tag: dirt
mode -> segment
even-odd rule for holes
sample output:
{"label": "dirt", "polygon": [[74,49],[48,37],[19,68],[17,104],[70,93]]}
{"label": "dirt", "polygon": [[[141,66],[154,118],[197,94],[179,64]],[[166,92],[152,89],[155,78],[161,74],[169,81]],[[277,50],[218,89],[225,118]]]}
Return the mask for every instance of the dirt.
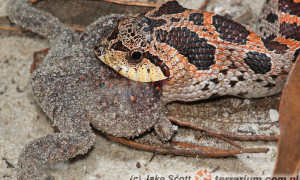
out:
{"label": "dirt", "polygon": [[[109,140],[98,131],[94,130],[97,135],[95,144],[91,150],[85,155],[79,156],[67,162],[58,164],[45,169],[45,172],[55,179],[129,179],[135,177],[141,177],[141,179],[145,179],[149,176],[165,177],[166,180],[172,177],[182,177],[181,179],[191,176],[193,180],[197,172],[201,170],[207,170],[211,172],[213,178],[220,177],[244,177],[271,176],[275,164],[276,148],[276,142],[257,141],[243,142],[238,142],[245,147],[267,147],[271,149],[268,153],[250,154],[244,154],[226,158],[200,158],[177,156],[161,155],[134,149]],[[32,140],[46,135],[55,132],[51,122],[37,104],[34,99],[27,85],[33,53],[36,51],[49,47],[49,43],[44,39],[31,33],[18,32],[14,33],[8,33],[0,30],[0,125],[0,179],[16,179],[17,158],[23,147]],[[218,122],[218,117],[224,116],[230,119],[239,119],[242,115],[251,127],[251,118],[256,117],[258,121],[263,121],[270,120],[269,113],[271,109],[275,114],[278,107],[279,96],[270,98],[257,100],[257,102],[250,100],[226,98],[219,100],[207,101],[200,103],[185,104],[177,103],[168,106],[169,114],[172,115],[172,109],[182,108],[182,112],[191,112],[193,108],[200,112],[199,108],[211,115],[217,114],[214,122]],[[260,0],[250,1],[256,6],[251,6],[249,1],[235,0],[226,0],[225,2],[220,0],[211,0],[207,8],[208,11],[217,12],[235,19],[247,25],[252,24],[257,18],[262,4]],[[0,16],[6,16],[5,6],[8,0],[0,0]],[[222,112],[216,114],[211,107],[225,105]],[[232,131],[233,127],[229,126],[222,127],[224,131]],[[201,1],[194,1],[193,7],[200,7]],[[200,119],[202,118],[189,113],[185,118],[194,117]],[[235,106],[236,103],[244,104],[241,110]],[[275,126],[269,127],[275,133],[279,133]],[[85,22],[88,24],[94,19],[90,18]],[[258,114],[252,109],[260,109]],[[57,5],[53,10],[61,6]],[[259,108],[254,104],[260,104]],[[260,103],[265,101],[266,105]],[[191,1],[184,2],[191,4]],[[240,112],[240,116],[235,115]],[[208,114],[203,113],[205,117]],[[211,123],[206,125],[210,127]],[[252,26],[254,30],[256,26]],[[231,105],[231,108],[226,106]]]}

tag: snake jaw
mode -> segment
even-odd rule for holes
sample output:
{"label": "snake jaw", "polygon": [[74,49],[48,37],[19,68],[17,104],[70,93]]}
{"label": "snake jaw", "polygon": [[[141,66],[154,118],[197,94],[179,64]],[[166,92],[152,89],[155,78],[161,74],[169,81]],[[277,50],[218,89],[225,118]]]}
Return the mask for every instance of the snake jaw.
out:
{"label": "snake jaw", "polygon": [[[166,79],[167,78],[163,73],[160,68],[152,64],[148,59],[144,59],[141,63],[137,64],[129,64],[127,60],[121,59],[118,61],[114,61],[114,63],[106,61],[102,61],[104,62],[118,72],[118,73],[127,78],[134,81],[145,82],[154,82]],[[116,56],[113,57],[116,58]]]}

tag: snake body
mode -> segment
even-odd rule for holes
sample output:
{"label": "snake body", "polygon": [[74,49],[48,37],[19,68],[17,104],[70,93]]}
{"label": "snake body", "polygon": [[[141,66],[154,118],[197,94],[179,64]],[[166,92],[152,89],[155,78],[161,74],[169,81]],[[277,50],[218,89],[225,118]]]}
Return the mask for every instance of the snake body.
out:
{"label": "snake body", "polygon": [[159,81],[163,101],[167,103],[173,101],[193,101],[205,99],[214,96],[230,95],[248,98],[255,98],[269,96],[281,92],[289,72],[295,62],[300,50],[300,0],[266,0],[259,24],[259,34],[255,33],[238,23],[217,14],[184,8],[176,1],[168,1],[152,11],[133,17],[122,19],[105,41],[95,48],[94,53],[105,63],[127,78],[137,81],[144,82]]}

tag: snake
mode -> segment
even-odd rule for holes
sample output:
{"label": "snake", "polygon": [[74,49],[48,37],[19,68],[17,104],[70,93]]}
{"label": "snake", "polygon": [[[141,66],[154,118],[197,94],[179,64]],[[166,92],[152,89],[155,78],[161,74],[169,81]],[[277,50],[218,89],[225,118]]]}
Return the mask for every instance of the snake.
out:
{"label": "snake", "polygon": [[158,83],[163,102],[181,101],[190,102],[226,95],[247,98],[257,98],[274,95],[282,91],[290,71],[295,63],[300,50],[300,0],[266,0],[259,20],[257,33],[234,21],[218,14],[185,8],[174,0],[169,0],[151,11],[122,19],[121,18],[110,35],[94,47],[94,52],[100,60],[123,76],[135,81]]}

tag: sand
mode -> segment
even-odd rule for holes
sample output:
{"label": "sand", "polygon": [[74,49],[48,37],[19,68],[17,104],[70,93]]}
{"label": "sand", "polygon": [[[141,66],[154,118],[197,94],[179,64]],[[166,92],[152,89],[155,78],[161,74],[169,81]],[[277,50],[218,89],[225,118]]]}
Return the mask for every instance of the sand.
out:
{"label": "sand", "polygon": [[[149,176],[163,177],[168,180],[174,177],[179,177],[176,179],[195,179],[195,175],[200,170],[207,170],[211,172],[213,179],[223,177],[253,177],[262,176],[266,177],[271,176],[275,164],[276,148],[276,142],[266,142],[262,141],[252,142],[242,142],[241,144],[247,147],[259,147],[261,146],[270,148],[269,152],[265,154],[244,154],[226,158],[199,158],[164,155],[156,155],[150,163],[153,153],[133,149],[113,141],[107,139],[100,133],[96,131],[96,141],[92,149],[85,155],[79,156],[69,161],[55,165],[45,169],[45,173],[51,175],[50,178],[61,179],[131,179],[135,177],[145,179]],[[0,179],[16,179],[17,158],[23,147],[32,140],[54,132],[51,122],[35,102],[27,84],[32,57],[33,52],[48,47],[49,45],[48,41],[38,36],[27,35],[17,36],[6,36],[0,34],[0,146]],[[262,4],[260,0],[256,0],[255,6],[248,5],[244,9],[238,8],[240,4],[244,5],[246,1],[238,0],[229,0],[223,1],[212,0],[206,10],[222,13],[230,11],[242,14],[246,10],[250,11],[254,17],[249,20],[249,24],[256,19]],[[0,0],[0,16],[6,16],[5,7],[8,1],[6,0]],[[191,2],[186,0],[187,4]]]}

